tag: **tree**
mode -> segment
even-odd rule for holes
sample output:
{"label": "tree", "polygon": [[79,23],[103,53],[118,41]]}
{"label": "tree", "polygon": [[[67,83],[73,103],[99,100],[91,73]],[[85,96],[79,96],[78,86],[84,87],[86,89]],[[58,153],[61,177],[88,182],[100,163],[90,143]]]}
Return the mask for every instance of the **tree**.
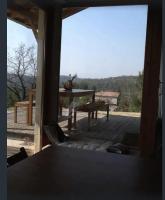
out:
{"label": "tree", "polygon": [[139,72],[139,74],[137,78],[137,80],[135,84],[135,89],[132,95],[132,100],[131,98],[132,102],[131,100],[131,106],[130,104],[131,111],[140,112],[141,110],[142,101],[142,97],[143,81],[143,76],[144,72],[142,71],[143,72]]}
{"label": "tree", "polygon": [[36,50],[34,46],[30,46],[28,47],[24,44],[20,44],[14,51],[13,53],[8,53],[8,60],[7,58],[8,64],[7,62],[8,68],[7,86],[10,96],[9,94],[9,98],[15,96],[17,100],[21,101],[26,99],[28,89],[35,85],[36,81],[37,62],[36,55]]}
{"label": "tree", "polygon": [[119,89],[120,95],[118,99],[118,106],[117,111],[128,112],[129,110],[129,102],[130,104],[129,100],[129,96],[124,94],[122,94],[124,93],[120,90]]}
{"label": "tree", "polygon": [[139,112],[141,111],[142,97],[143,79],[143,72],[139,72],[139,74],[136,78],[136,79],[135,83],[133,80],[130,82],[126,81],[122,84],[122,88],[120,88],[120,92],[119,105],[118,110],[120,111],[135,112]]}

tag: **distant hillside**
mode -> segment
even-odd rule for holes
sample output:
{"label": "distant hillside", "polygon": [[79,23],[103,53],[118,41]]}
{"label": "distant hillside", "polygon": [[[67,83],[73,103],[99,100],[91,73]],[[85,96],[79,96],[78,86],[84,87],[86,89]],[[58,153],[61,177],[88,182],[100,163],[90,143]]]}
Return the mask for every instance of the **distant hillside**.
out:
{"label": "distant hillside", "polygon": [[[87,89],[94,89],[97,91],[104,90],[119,91],[127,93],[125,92],[131,92],[134,88],[135,85],[137,81],[138,76],[119,76],[117,77],[112,77],[99,79],[81,78],[76,78],[75,82],[75,86],[76,88]],[[33,82],[33,77],[29,76],[25,76],[26,87],[28,88],[31,87],[31,83]],[[61,75],[60,78],[60,87],[63,87],[63,83],[68,80],[69,77],[64,75]],[[8,73],[8,78],[12,79],[13,77],[13,75]]]}
{"label": "distant hillside", "polygon": [[[111,91],[120,92],[120,95],[118,99],[118,108],[116,108],[120,111],[131,112],[140,112],[141,110],[142,96],[142,87],[143,77],[142,73],[141,76],[139,73],[139,76],[123,76],[113,77],[98,79],[81,78],[77,78],[75,81],[75,88],[86,89],[93,89],[96,91],[107,90]],[[69,78],[66,76],[61,76],[60,79],[60,87],[63,87],[63,82],[64,82]]]}
{"label": "distant hillside", "polygon": [[[139,112],[141,108],[141,104],[142,84],[142,78],[139,76],[120,76],[116,77],[112,77],[99,79],[81,78],[76,78],[74,82],[75,84],[74,88],[87,89],[92,89],[96,91],[107,90],[111,91],[120,92],[119,103],[118,109],[121,111],[132,111]],[[9,90],[7,92],[7,103],[8,107],[14,105],[15,101],[17,101],[18,100],[14,94]],[[31,88],[31,84],[34,78],[30,76],[26,76],[24,77],[26,88]],[[60,78],[60,87],[63,87],[64,82],[68,80],[70,78],[67,76],[61,75]],[[15,75],[9,74],[8,75],[8,79],[13,79]],[[18,79],[16,77],[16,83]]]}
{"label": "distant hillside", "polygon": [[[133,90],[135,85],[137,81],[138,76],[119,76],[117,77],[113,77],[98,79],[81,78],[77,78],[75,81],[76,86],[74,87],[85,89],[95,89],[96,91],[105,90],[119,91],[127,93],[127,92],[131,92],[131,90]],[[62,88],[64,82],[68,79],[68,76],[63,76],[63,74],[60,78],[60,85]]]}

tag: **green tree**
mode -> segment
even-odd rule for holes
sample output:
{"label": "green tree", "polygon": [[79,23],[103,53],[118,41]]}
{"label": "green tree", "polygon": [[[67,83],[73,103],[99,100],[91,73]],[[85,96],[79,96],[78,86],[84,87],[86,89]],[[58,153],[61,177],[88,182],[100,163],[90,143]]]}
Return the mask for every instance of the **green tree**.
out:
{"label": "green tree", "polygon": [[132,95],[131,103],[130,107],[133,112],[135,111],[136,112],[140,112],[141,110],[142,101],[142,97],[143,81],[143,75],[144,77],[143,73],[144,74],[143,72],[139,72],[139,74],[137,78],[136,84],[135,85],[135,89]]}

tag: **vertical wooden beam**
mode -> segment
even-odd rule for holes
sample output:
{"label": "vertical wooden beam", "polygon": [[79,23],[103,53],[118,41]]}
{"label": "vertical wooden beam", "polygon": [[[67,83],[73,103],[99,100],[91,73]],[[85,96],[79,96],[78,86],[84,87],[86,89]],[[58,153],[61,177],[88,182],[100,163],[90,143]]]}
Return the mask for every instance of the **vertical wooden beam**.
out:
{"label": "vertical wooden beam", "polygon": [[[45,75],[44,94],[44,98],[43,117],[43,124],[46,125],[59,122],[58,121],[58,102],[59,84],[60,64],[61,42],[62,17],[62,9],[58,4],[55,8],[49,9],[46,13],[46,30],[45,57],[46,58],[45,63]],[[46,145],[48,143],[47,138],[43,133],[43,141],[42,146]]]}
{"label": "vertical wooden beam", "polygon": [[[165,34],[163,34],[162,51],[162,83],[163,81],[162,88],[162,143],[163,149],[162,147],[163,151],[162,154],[163,156],[162,169],[165,169],[165,160],[164,156],[165,142]],[[162,170],[162,185],[165,185],[165,170]],[[165,2],[163,2],[163,6],[162,10],[163,14],[162,13],[162,18],[165,19]],[[165,20],[163,20],[163,31],[161,32],[165,33]],[[162,199],[165,199],[165,192],[162,192]]]}
{"label": "vertical wooden beam", "polygon": [[149,5],[148,10],[148,19],[147,28],[146,47],[145,57],[144,70],[144,81],[143,86],[142,109],[141,118],[140,137],[141,155],[144,156],[151,156],[154,150],[155,141],[156,125],[158,110],[158,94],[159,84],[160,62],[161,58],[162,32],[162,13],[161,0],[153,0],[151,4]]}
{"label": "vertical wooden beam", "polygon": [[7,111],[6,100],[7,92],[6,94],[7,88],[7,58],[6,48],[7,50],[7,28],[6,11],[7,5],[6,1],[0,1],[0,98],[1,96],[0,101],[0,199],[7,199],[7,178],[6,174],[7,174],[6,166],[7,166],[6,162],[7,154],[6,156],[7,148]]}
{"label": "vertical wooden beam", "polygon": [[45,33],[46,25],[45,27],[46,21],[46,16],[44,11],[40,9],[39,12],[38,31],[38,40],[37,38],[38,46],[37,65],[37,74],[36,93],[36,106],[35,121],[34,136],[35,152],[37,152],[41,150],[42,144],[43,126],[43,95],[44,97],[43,90],[44,84],[45,66]]}

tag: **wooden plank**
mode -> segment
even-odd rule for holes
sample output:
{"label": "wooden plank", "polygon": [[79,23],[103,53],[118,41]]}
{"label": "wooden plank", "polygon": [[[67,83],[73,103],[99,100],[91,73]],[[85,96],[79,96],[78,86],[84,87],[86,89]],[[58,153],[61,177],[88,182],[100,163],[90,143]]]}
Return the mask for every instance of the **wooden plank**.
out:
{"label": "wooden plank", "polygon": [[44,11],[40,9],[39,12],[38,31],[38,41],[37,39],[38,45],[37,66],[37,74],[36,93],[36,106],[35,121],[34,136],[35,152],[37,152],[41,150],[42,146],[42,138],[43,132],[42,128],[43,122],[43,92],[44,82],[45,64],[45,53],[44,55],[45,49],[45,33],[46,25],[45,27],[46,19],[45,13]]}
{"label": "wooden plank", "polygon": [[[46,14],[46,34],[45,41],[46,39],[45,50],[45,59],[46,57],[45,64],[45,72],[44,93],[44,97],[43,118],[43,125],[47,125],[51,123],[57,123],[58,121],[58,103],[59,99],[58,95],[59,91],[59,84],[60,64],[61,42],[62,17],[62,9],[59,5],[55,8],[47,11]],[[47,144],[48,143],[46,135],[43,134],[43,146]]]}
{"label": "wooden plank", "polygon": [[64,8],[62,14],[62,18],[64,19],[77,13],[87,8],[85,7],[72,7],[70,8]]}
{"label": "wooden plank", "polygon": [[141,117],[140,138],[141,154],[144,156],[151,156],[154,150],[155,141],[156,127],[156,123],[158,112],[158,94],[159,84],[160,62],[161,58],[162,32],[162,24],[161,1],[155,0],[153,0],[152,5],[149,6],[148,11],[148,24],[147,28],[146,49],[145,55],[144,72],[143,94],[142,101],[142,112]]}
{"label": "wooden plank", "polygon": [[69,0],[65,1],[53,0],[34,0],[33,2],[38,6],[42,8],[43,9],[51,8],[56,7],[57,4],[60,4],[63,8],[72,7],[88,7],[105,6],[112,6],[129,5],[139,5],[150,4],[151,2],[151,0],[94,0],[96,1],[90,0]]}

